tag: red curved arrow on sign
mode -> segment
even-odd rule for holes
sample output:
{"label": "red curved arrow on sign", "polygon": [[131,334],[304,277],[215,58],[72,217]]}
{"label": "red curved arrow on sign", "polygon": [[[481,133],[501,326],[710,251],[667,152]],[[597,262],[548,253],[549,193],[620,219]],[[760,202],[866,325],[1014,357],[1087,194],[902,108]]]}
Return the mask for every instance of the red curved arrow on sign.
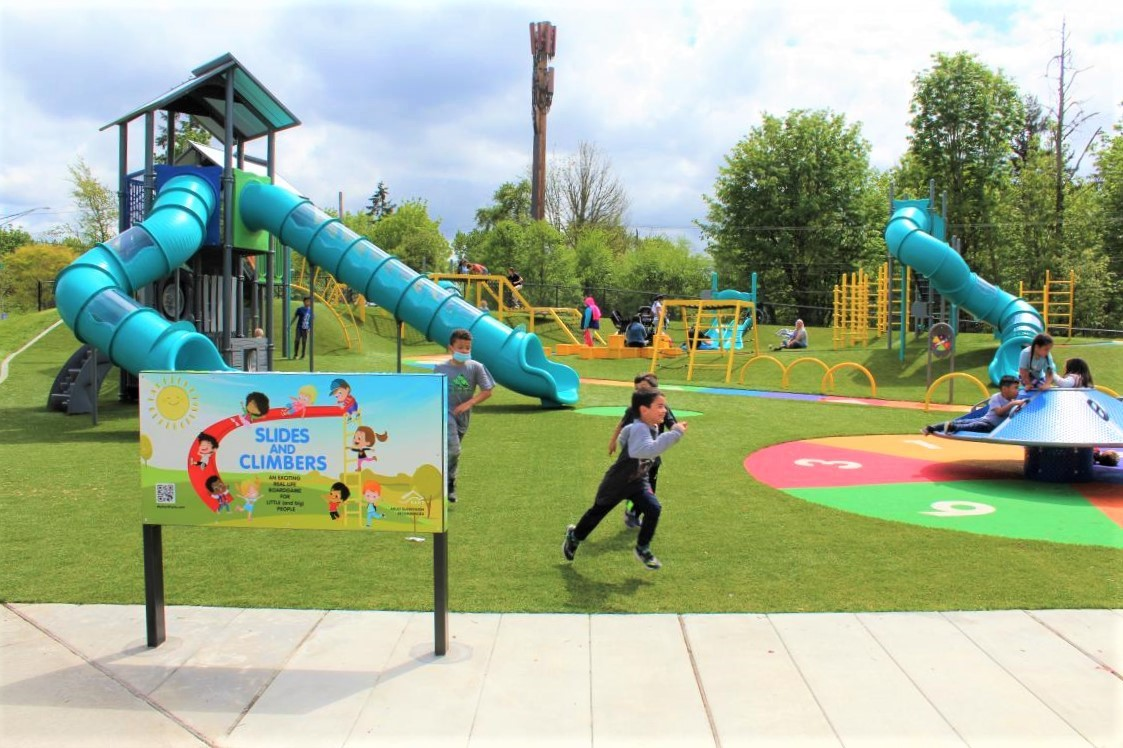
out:
{"label": "red curved arrow on sign", "polygon": [[[233,431],[244,426],[255,425],[270,421],[291,420],[306,418],[341,417],[346,413],[338,406],[309,406],[300,411],[294,412],[288,408],[273,408],[260,417],[251,421],[247,416],[237,415],[223,419],[202,430],[221,444],[222,440]],[[196,466],[192,458],[200,444],[196,438],[187,454],[187,472],[192,485],[200,499],[214,512],[218,512],[218,503],[206,488],[206,482],[210,477],[221,475],[218,466],[219,456],[217,450],[205,468]]]}

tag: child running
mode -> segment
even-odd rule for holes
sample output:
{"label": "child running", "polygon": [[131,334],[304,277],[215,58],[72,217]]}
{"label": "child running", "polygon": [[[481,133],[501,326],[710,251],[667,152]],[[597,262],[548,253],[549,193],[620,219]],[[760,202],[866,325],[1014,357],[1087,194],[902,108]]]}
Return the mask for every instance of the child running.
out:
{"label": "child running", "polygon": [[471,358],[472,336],[468,330],[459,328],[452,331],[448,348],[451,357],[447,362],[435,365],[434,372],[446,376],[448,384],[448,403],[447,472],[448,502],[455,503],[458,499],[456,492],[456,481],[462,445],[470,423],[471,409],[491,396],[495,383],[487,368],[481,363]]}
{"label": "child running", "polygon": [[[630,406],[625,412],[621,420],[613,432],[608,449],[609,455],[614,455],[623,429],[638,419],[638,413]],[[655,374],[648,373],[641,373],[634,378],[634,383],[636,390],[658,390],[658,380]],[[630,528],[639,528],[642,523],[642,517],[635,512],[632,500],[625,500],[624,524]],[[656,493],[658,472],[662,462],[661,457],[656,457],[653,462],[648,473],[648,479],[652,494]],[[677,420],[668,406],[664,420],[658,424],[658,433],[661,434],[673,428]]]}
{"label": "child running", "polygon": [[657,389],[637,390],[632,395],[631,409],[639,415],[638,421],[627,426],[621,433],[621,449],[618,458],[607,470],[597,491],[594,502],[575,525],[568,525],[562,548],[565,559],[572,561],[579,546],[614,507],[626,498],[632,501],[638,514],[644,518],[634,551],[636,557],[650,570],[659,570],[662,564],[650,548],[660,517],[661,506],[650,486],[648,473],[656,458],[680,440],[687,429],[687,422],[677,422],[668,432],[657,435],[657,427],[666,418],[667,410],[665,396]]}

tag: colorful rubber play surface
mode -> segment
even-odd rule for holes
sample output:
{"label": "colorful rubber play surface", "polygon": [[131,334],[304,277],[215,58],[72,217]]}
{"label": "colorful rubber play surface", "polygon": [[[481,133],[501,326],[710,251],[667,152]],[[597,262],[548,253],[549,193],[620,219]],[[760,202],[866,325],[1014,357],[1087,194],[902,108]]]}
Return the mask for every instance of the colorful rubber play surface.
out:
{"label": "colorful rubber play surface", "polygon": [[916,525],[1011,538],[1123,548],[1123,470],[1096,466],[1094,483],[1053,484],[1024,480],[1022,447],[971,443],[906,435],[883,435],[826,438],[782,443],[751,453],[743,463],[748,473],[761,482],[799,498],[852,513]]}

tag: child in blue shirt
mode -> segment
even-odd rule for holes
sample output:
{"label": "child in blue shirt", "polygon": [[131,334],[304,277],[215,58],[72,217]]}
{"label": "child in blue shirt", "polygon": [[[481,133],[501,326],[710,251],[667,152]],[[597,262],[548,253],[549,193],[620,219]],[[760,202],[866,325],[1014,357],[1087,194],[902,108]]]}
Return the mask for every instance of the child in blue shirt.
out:
{"label": "child in blue shirt", "polygon": [[990,433],[1010,415],[1014,408],[1025,404],[1028,400],[1016,398],[1019,393],[1019,379],[1010,375],[1002,376],[999,385],[1001,390],[988,400],[988,409],[982,416],[971,418],[963,417],[942,423],[926,426],[921,430],[923,434],[928,435],[937,432],[951,434],[962,432]]}
{"label": "child in blue shirt", "polygon": [[1027,392],[1037,389],[1046,389],[1053,385],[1056,371],[1056,367],[1051,355],[1054,340],[1046,333],[1041,333],[1035,336],[1030,346],[1022,350],[1019,359],[1019,377],[1023,389]]}

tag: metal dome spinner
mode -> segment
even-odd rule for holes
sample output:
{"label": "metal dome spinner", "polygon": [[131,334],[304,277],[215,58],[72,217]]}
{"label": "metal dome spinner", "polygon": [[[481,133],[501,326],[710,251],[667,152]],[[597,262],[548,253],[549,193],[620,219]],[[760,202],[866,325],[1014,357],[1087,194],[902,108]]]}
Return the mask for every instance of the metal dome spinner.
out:
{"label": "metal dome spinner", "polygon": [[1096,389],[1082,389],[1052,388],[1029,396],[1029,402],[996,427],[988,436],[987,441],[1028,446],[1063,447],[1123,447],[1123,403]]}

